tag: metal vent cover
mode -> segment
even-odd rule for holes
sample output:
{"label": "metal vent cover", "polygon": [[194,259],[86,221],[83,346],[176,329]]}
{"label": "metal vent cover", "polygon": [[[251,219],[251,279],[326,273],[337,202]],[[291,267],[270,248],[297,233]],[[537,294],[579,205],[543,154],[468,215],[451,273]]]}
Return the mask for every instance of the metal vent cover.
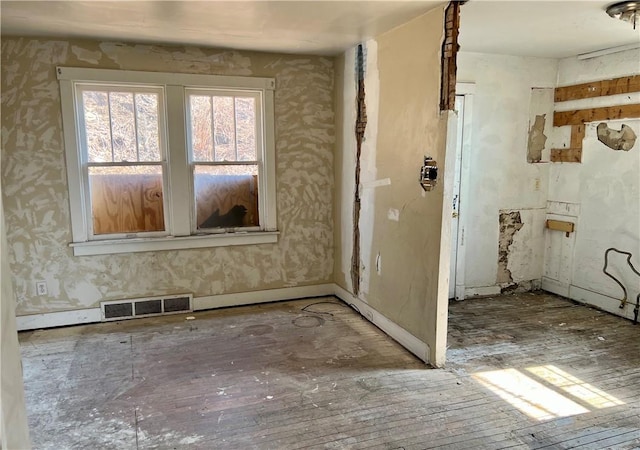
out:
{"label": "metal vent cover", "polygon": [[102,321],[108,321],[130,319],[140,317],[146,317],[173,314],[193,311],[193,298],[192,294],[176,294],[176,295],[118,300],[101,302]]}

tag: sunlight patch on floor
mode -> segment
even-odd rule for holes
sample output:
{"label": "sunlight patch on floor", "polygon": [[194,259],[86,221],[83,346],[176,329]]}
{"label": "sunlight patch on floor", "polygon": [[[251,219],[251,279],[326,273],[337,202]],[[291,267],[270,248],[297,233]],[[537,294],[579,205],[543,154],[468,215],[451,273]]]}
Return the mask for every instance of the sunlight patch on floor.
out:
{"label": "sunlight patch on floor", "polygon": [[561,389],[573,397],[595,408],[600,409],[615,406],[624,405],[625,403],[601,390],[558,368],[552,365],[527,368],[526,370],[547,382]]}
{"label": "sunlight patch on floor", "polygon": [[626,404],[613,396],[552,365],[525,368],[528,375],[514,368],[475,373],[471,376],[482,385],[516,408],[530,417],[541,421],[555,418],[571,416],[590,412],[589,407],[599,409],[622,405]]}
{"label": "sunlight patch on floor", "polygon": [[477,373],[471,376],[482,385],[516,408],[530,417],[539,420],[544,420],[581,414],[589,412],[586,408],[555,391],[534,380],[516,369],[506,369]]}

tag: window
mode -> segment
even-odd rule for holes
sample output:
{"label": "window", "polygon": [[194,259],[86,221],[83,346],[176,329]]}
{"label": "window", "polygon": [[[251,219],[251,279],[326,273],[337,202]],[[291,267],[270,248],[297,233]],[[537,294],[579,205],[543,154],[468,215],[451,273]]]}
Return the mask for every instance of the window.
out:
{"label": "window", "polygon": [[196,229],[200,230],[213,228],[238,227],[258,228],[260,223],[258,185],[262,151],[257,147],[262,140],[256,123],[260,123],[260,96],[250,92],[187,89],[187,97],[189,128],[189,147],[196,206]]}
{"label": "window", "polygon": [[275,177],[273,102],[274,79],[67,68],[58,68],[61,92],[70,199],[74,254],[81,255],[276,242]]}

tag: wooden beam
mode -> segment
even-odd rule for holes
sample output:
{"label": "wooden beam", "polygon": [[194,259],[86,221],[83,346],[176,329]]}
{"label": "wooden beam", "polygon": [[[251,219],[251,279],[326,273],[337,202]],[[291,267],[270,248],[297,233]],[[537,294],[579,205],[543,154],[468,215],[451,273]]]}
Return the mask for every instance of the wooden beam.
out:
{"label": "wooden beam", "polygon": [[574,162],[581,163],[582,146],[585,135],[585,124],[580,124],[578,125],[572,125],[571,130],[570,147],[565,149],[551,149],[550,161],[554,162]]}
{"label": "wooden beam", "polygon": [[556,220],[551,220],[551,219],[546,221],[546,228],[553,230],[561,231],[569,233],[574,231],[574,223],[572,222]]}
{"label": "wooden beam", "polygon": [[585,124],[580,124],[578,125],[571,125],[571,129],[570,148],[582,148],[582,143],[585,136]]}
{"label": "wooden beam", "polygon": [[555,149],[551,149],[551,156],[550,158],[551,162],[558,162],[577,163],[581,163],[582,148],[581,147],[577,148]]}
{"label": "wooden beam", "polygon": [[640,118],[640,104],[623,105],[576,110],[558,112],[554,112],[554,121],[553,126],[557,127],[559,126],[583,124],[588,122],[601,121],[630,118]]}
{"label": "wooden beam", "polygon": [[556,220],[547,220],[545,225],[547,229],[561,231],[566,233],[566,237],[569,237],[569,234],[574,231],[575,224],[572,222]]}
{"label": "wooden beam", "polygon": [[456,61],[459,48],[458,39],[460,24],[460,5],[465,2],[450,1],[448,6],[445,11],[445,21],[444,28],[445,38],[442,45],[441,60],[441,78],[440,111],[450,110],[454,110],[455,106],[455,94],[457,65]]}
{"label": "wooden beam", "polygon": [[626,77],[597,81],[575,85],[561,87],[555,88],[555,102],[562,102],[566,101],[627,93],[640,91],[640,75],[635,75]]}

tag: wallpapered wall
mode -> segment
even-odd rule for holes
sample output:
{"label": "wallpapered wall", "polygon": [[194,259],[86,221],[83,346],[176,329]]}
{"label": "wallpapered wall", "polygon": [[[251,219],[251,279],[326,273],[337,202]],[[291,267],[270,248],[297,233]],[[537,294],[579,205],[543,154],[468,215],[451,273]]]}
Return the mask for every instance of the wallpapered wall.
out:
{"label": "wallpapered wall", "polygon": [[[333,278],[333,234],[332,215],[334,124],[333,95],[334,72],[333,59],[314,56],[282,55],[185,47],[170,47],[101,42],[14,38],[2,38],[2,188],[11,270],[14,277],[18,315],[93,307],[103,300],[186,292],[201,296],[328,282]],[[276,78],[275,104],[278,226],[281,233],[277,244],[80,257],[73,256],[70,248],[71,232],[59,91],[55,66],[79,67],[269,77]],[[35,296],[36,280],[47,280],[49,291],[47,296]]]}

